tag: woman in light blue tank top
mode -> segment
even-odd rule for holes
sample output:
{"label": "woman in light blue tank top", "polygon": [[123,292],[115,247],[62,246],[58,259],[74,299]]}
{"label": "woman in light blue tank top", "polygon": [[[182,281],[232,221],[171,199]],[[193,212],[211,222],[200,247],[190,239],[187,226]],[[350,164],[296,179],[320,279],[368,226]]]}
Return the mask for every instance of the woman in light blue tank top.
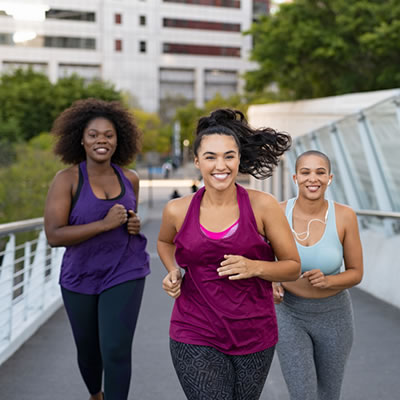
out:
{"label": "woman in light blue tank top", "polygon": [[356,215],[351,208],[325,199],[325,191],[332,181],[330,161],[325,154],[312,150],[300,155],[296,162],[296,170],[293,178],[298,187],[298,197],[289,200],[281,205],[284,210],[296,241],[302,267],[301,277],[296,281],[273,284],[279,331],[279,339],[277,350],[283,374],[288,387],[291,400],[339,400],[346,362],[351,349],[353,338],[353,316],[350,296],[347,289],[358,284],[362,278],[363,270],[362,251]]}

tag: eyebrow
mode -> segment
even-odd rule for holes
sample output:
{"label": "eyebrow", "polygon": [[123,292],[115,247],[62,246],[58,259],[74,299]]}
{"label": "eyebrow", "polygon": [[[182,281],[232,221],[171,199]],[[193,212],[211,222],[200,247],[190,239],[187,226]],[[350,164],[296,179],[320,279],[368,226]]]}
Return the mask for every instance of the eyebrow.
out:
{"label": "eyebrow", "polygon": [[[307,167],[300,167],[299,171],[300,169],[300,171],[303,170],[311,170],[311,168]],[[327,171],[327,168],[323,167],[319,167],[317,168],[316,169],[316,170],[320,170]]]}
{"label": "eyebrow", "polygon": [[[202,154],[203,156],[206,155],[216,155],[217,153],[209,151],[207,151]],[[234,150],[230,150],[224,153],[224,155],[226,155],[232,153],[236,154],[237,152]]]}

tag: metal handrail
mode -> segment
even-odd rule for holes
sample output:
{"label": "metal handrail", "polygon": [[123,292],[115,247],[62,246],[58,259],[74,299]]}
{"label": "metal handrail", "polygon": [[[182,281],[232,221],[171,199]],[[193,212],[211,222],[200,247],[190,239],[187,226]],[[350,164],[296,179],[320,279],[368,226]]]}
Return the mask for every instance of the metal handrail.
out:
{"label": "metal handrail", "polygon": [[368,216],[382,218],[389,218],[400,219],[400,212],[381,211],[379,210],[355,210],[355,213],[359,216]]}
{"label": "metal handrail", "polygon": [[2,224],[0,224],[0,237],[3,236],[8,235],[12,233],[16,233],[28,231],[38,229],[43,227],[44,221],[44,217],[39,217],[41,218],[37,218],[25,220]]}

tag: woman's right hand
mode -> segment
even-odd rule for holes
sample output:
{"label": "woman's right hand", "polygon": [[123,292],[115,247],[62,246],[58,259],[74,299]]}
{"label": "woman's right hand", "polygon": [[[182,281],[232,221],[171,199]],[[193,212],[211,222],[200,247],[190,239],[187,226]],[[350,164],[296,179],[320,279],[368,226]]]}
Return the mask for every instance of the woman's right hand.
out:
{"label": "woman's right hand", "polygon": [[163,280],[162,285],[163,289],[167,292],[166,293],[175,299],[178,298],[181,293],[181,287],[182,279],[181,272],[178,268],[174,270],[169,272]]}
{"label": "woman's right hand", "polygon": [[277,282],[273,282],[272,284],[273,292],[274,304],[280,304],[283,300],[284,294],[284,290],[283,286],[279,283]]}
{"label": "woman's right hand", "polygon": [[127,222],[128,218],[128,213],[124,206],[120,204],[116,204],[112,207],[111,207],[107,214],[104,218],[103,221],[107,230],[111,230],[116,228],[122,225]]}

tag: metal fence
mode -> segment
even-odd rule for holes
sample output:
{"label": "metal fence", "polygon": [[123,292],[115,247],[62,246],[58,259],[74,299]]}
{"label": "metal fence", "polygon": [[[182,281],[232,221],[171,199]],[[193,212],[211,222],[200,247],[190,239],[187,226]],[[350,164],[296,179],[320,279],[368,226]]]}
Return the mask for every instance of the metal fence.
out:
{"label": "metal fence", "polygon": [[23,342],[35,332],[46,319],[50,317],[61,304],[61,297],[58,282],[60,266],[64,248],[50,248],[47,242],[43,228],[43,218],[29,220],[0,225],[0,364],[4,362]]}

